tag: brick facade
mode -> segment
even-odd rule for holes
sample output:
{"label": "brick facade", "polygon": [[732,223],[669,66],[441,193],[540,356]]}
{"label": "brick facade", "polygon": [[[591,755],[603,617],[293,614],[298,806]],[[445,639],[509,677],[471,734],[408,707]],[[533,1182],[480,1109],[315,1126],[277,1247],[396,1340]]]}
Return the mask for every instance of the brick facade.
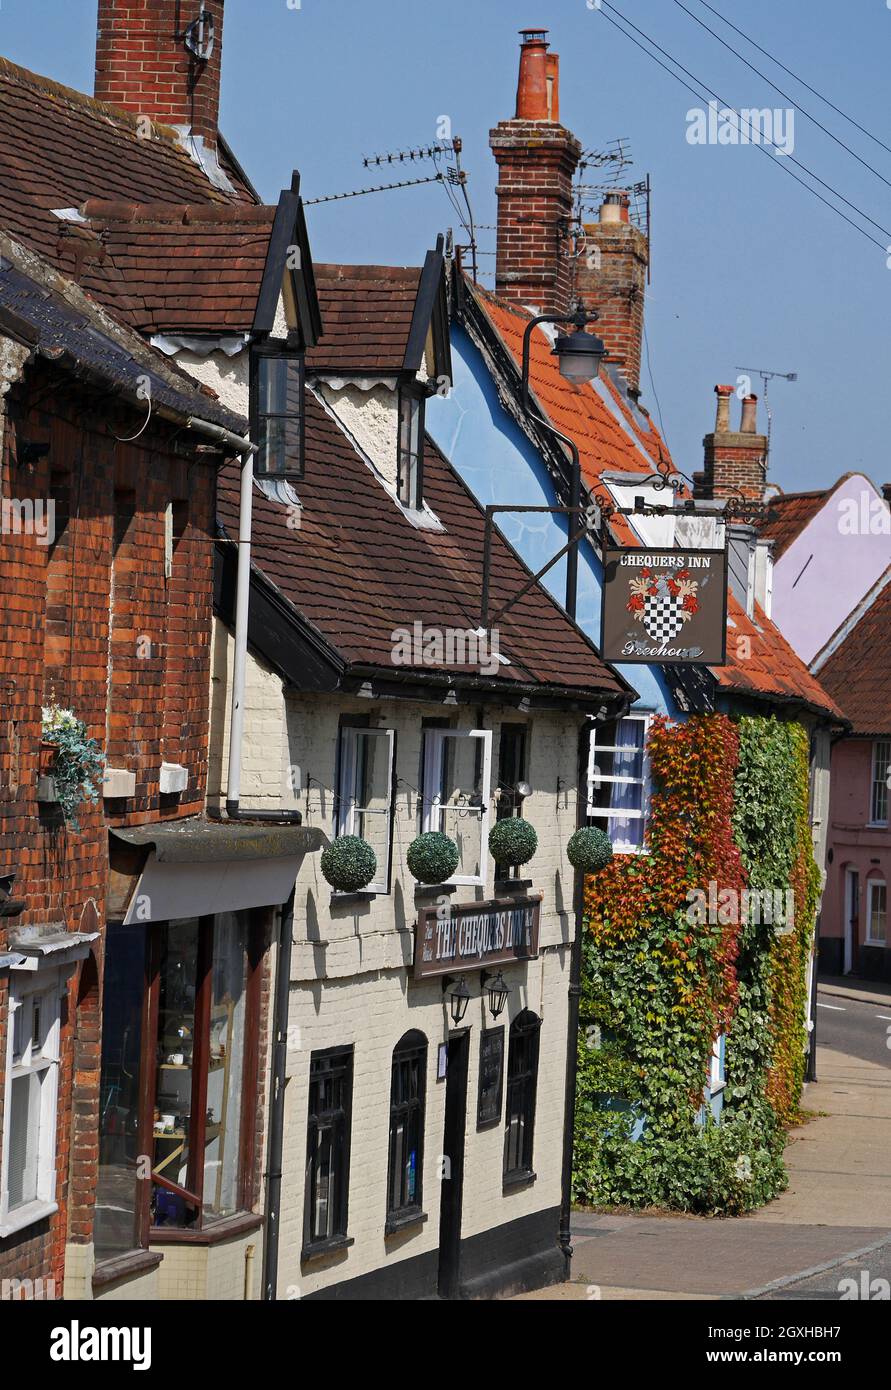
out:
{"label": "brick facade", "polygon": [[[599,312],[595,330],[607,346],[607,361],[615,364],[623,374],[633,394],[639,391],[649,244],[643,233],[628,220],[627,194],[616,194],[622,201],[619,205],[607,204],[601,214],[601,220],[584,226],[584,245],[577,262],[576,292],[587,308]],[[621,215],[615,220],[609,220],[605,212],[614,206],[621,208]]]}
{"label": "brick facade", "polygon": [[762,502],[765,490],[768,459],[768,438],[757,432],[757,396],[751,394],[743,402],[739,431],[731,429],[730,410],[733,388],[727,384],[714,387],[718,402],[715,430],[704,437],[704,469],[694,474],[695,496],[708,500],[724,498],[740,494],[748,500]]}
{"label": "brick facade", "polygon": [[[3,617],[0,633],[3,708],[0,714],[0,870],[16,874],[14,896],[27,902],[20,919],[0,918],[0,952],[6,949],[13,925],[59,923],[69,930],[103,929],[108,828],[194,814],[202,809],[206,770],[215,470],[210,460],[187,456],[172,427],[153,423],[134,443],[116,442],[140,427],[134,411],[109,404],[42,363],[7,394],[2,463],[2,496],[56,502],[56,541],[44,546],[34,534],[0,534]],[[61,1293],[65,1243],[90,1244],[97,1168],[102,937],[71,979],[62,1019],[57,1138],[57,1214],[0,1242],[0,1277],[51,1278]],[[134,796],[81,807],[80,832],[64,825],[56,807],[36,802],[42,706],[51,697],[74,710],[108,754],[109,766],[134,772]],[[161,758],[187,765],[190,783],[180,798],[159,795]],[[0,1094],[5,1076],[8,976],[0,972]],[[176,518],[170,579],[165,580],[165,510],[172,501]],[[17,461],[23,441],[49,443],[48,453],[31,464]]]}
{"label": "brick facade", "polygon": [[[223,16],[223,0],[202,0],[202,5],[186,6],[174,0],[99,0],[94,96],[99,100],[167,125],[187,126],[210,146],[216,147],[220,88]],[[200,8],[213,15],[214,43],[209,62],[203,63],[192,58],[177,30],[177,18],[183,27],[196,16]]]}

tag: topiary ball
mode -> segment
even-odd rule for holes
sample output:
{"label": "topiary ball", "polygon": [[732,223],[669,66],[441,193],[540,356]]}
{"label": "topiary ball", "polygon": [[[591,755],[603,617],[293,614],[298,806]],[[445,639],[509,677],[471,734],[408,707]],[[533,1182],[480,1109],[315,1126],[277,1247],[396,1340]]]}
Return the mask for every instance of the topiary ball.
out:
{"label": "topiary ball", "polygon": [[338,836],[321,854],[321,871],[328,883],[337,891],[354,892],[363,889],[374,879],[377,869],[377,859],[374,850],[363,838],[350,835]]}
{"label": "topiary ball", "polygon": [[455,871],[459,862],[459,850],[454,841],[443,832],[435,831],[421,834],[412,841],[407,852],[407,864],[412,876],[422,884],[438,884],[447,881]]}
{"label": "topiary ball", "polygon": [[577,869],[589,874],[595,873],[605,867],[613,857],[613,849],[609,838],[605,831],[596,827],[584,827],[575,832],[567,844],[567,856],[571,864]]}
{"label": "topiary ball", "polygon": [[519,866],[528,862],[536,852],[538,845],[538,838],[535,830],[531,824],[522,818],[510,817],[497,822],[490,831],[488,840],[489,848],[497,865]]}

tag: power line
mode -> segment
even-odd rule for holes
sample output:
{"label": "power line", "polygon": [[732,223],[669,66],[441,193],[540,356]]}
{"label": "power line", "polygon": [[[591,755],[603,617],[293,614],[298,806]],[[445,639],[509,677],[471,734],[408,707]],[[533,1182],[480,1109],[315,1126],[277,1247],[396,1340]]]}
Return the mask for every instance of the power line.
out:
{"label": "power line", "polygon": [[698,0],[702,5],[747,42],[795,80],[859,131],[891,155],[891,147],[873,134],[784,64],[772,54],[729,20],[705,0]]}
{"label": "power line", "polygon": [[[722,100],[711,89],[627,19],[608,0],[604,0],[600,12],[614,27],[683,86],[701,101],[702,93],[687,82],[646,48],[606,12],[607,8],[615,10],[619,17],[669,60],[689,76],[718,102]],[[808,183],[793,172],[788,163],[773,159],[773,163],[806,189],[873,244],[885,252],[886,246],[861,227]],[[809,174],[866,220],[887,236],[891,236],[890,232],[872,219],[799,161],[790,156],[785,157]],[[770,159],[770,152],[765,145],[759,143],[753,146]],[[738,112],[722,103],[725,107],[740,119]],[[770,139],[766,143],[777,148]]]}
{"label": "power line", "polygon": [[747,58],[723,38],[679,0],[674,0],[675,4],[695,22],[733,54],[753,72],[764,81],[785,100],[789,102],[819,129],[889,188],[891,188],[891,181],[882,174],[865,160],[792,97],[769,78],[766,74],[749,62]]}

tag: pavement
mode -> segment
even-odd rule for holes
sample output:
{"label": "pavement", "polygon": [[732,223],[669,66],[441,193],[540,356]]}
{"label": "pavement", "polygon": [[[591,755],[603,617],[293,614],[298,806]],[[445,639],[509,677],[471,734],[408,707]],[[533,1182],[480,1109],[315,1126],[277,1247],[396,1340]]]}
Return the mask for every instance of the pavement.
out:
{"label": "pavement", "polygon": [[789,1189],[765,1208],[743,1217],[721,1219],[647,1213],[579,1213],[574,1214],[572,1282],[521,1296],[523,1300],[580,1301],[588,1300],[833,1299],[875,1296],[891,1284],[891,1053],[884,1012],[891,1016],[891,993],[822,981],[817,999],[833,1008],[821,1010],[819,1022],[818,1080],[806,1086],[802,1106],[817,1117],[790,1132],[786,1155]]}

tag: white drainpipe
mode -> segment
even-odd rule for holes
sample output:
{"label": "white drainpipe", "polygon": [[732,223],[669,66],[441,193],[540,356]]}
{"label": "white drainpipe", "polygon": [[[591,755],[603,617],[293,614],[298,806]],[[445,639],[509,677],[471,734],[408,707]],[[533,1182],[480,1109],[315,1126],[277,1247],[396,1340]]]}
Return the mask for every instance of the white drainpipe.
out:
{"label": "white drainpipe", "polygon": [[226,810],[230,816],[237,815],[239,807],[244,718],[246,667],[250,586],[253,483],[253,454],[247,454],[242,461],[240,497],[235,626],[235,646],[231,708]]}

